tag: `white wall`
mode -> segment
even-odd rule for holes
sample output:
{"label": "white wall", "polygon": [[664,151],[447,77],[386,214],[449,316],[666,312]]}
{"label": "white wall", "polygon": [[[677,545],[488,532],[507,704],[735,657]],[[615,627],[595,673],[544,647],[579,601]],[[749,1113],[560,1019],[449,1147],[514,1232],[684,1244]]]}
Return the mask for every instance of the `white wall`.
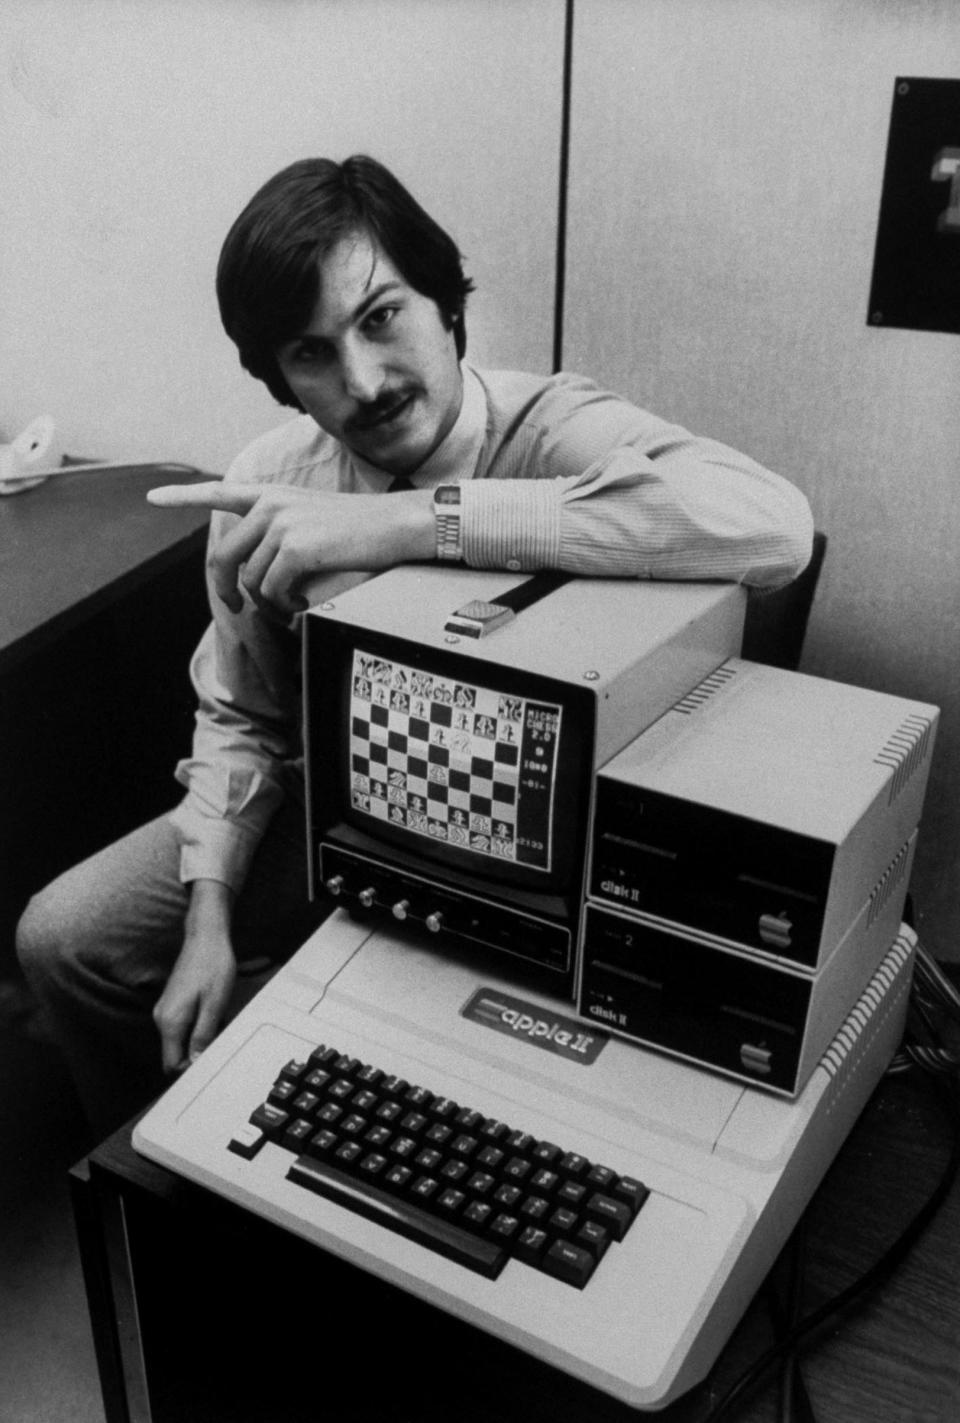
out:
{"label": "white wall", "polygon": [[38,413],[52,414],[70,452],[109,458],[178,459],[221,470],[247,439],[287,415],[240,367],[219,323],[212,282],[220,244],[238,210],[269,175],[298,157],[367,151],[387,162],[457,240],[479,289],[468,315],[469,354],[486,363],[550,370],[563,14],[561,0],[172,0],[4,0],[0,14],[0,437],[9,439]]}
{"label": "white wall", "polygon": [[960,7],[948,0],[577,0],[565,364],[634,394],[641,404],[748,451],[804,488],[831,543],[808,637],[805,671],[940,704],[944,714],[912,889],[930,947],[946,957],[960,957],[960,336],[871,328],[866,317],[894,76],[960,77]]}

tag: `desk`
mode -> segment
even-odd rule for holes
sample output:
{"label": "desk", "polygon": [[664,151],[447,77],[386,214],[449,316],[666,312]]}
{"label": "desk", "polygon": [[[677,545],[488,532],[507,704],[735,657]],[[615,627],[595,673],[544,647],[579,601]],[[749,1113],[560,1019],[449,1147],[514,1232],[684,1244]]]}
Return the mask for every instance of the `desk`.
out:
{"label": "desk", "polygon": [[0,821],[0,972],[17,918],[28,895],[58,871],[174,801],[173,764],[189,743],[193,703],[187,672],[189,656],[207,619],[202,573],[207,515],[199,510],[156,510],[145,502],[146,489],[171,480],[171,473],[150,467],[61,474],[43,485],[0,500],[0,735],[3,752],[4,795]]}
{"label": "desk", "polygon": [[[659,1415],[639,1415],[503,1345],[480,1335],[135,1155],[127,1127],[73,1169],[71,1183],[108,1423],[172,1423],[189,1417],[215,1423],[309,1423],[334,1416],[338,1423],[615,1423],[655,1417],[666,1423],[696,1423],[771,1340],[766,1305],[757,1298],[706,1382]],[[819,1423],[950,1423],[960,1415],[960,1186],[957,1182],[948,1203],[894,1279],[839,1330],[830,1331],[802,1366]],[[914,1079],[890,1078],[876,1092],[808,1209],[807,1310],[843,1288],[873,1263],[927,1198],[947,1157],[949,1131],[926,1089]],[[769,1386],[734,1415],[742,1423],[766,1423],[776,1415]],[[463,1366],[459,1384],[443,1383],[451,1360]],[[383,1384],[393,1355],[403,1361],[391,1383]],[[344,1371],[334,1382],[331,1361]]]}

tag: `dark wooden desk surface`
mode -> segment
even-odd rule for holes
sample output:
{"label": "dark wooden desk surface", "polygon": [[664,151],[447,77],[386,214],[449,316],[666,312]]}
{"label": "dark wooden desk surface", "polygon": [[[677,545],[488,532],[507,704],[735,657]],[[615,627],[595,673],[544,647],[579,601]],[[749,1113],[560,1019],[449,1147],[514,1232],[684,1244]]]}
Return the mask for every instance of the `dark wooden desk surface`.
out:
{"label": "dark wooden desk surface", "polygon": [[[194,1418],[210,1423],[302,1423],[334,1415],[339,1423],[548,1423],[634,1423],[641,1416],[340,1263],[135,1155],[126,1130],[111,1138],[75,1169],[72,1179],[98,1346],[103,1347],[106,1314],[117,1307],[103,1294],[103,1220],[122,1201],[138,1291],[139,1320],[155,1423]],[[960,1417],[960,1188],[956,1182],[946,1205],[893,1279],[839,1327],[826,1329],[801,1362],[818,1423],[947,1423]],[[921,1079],[891,1078],[875,1094],[808,1209],[804,1310],[811,1310],[858,1278],[896,1237],[937,1183],[949,1151],[949,1128]],[[772,1340],[768,1303],[759,1295],[728,1343],[708,1381],[656,1416],[666,1423],[701,1423],[721,1396]],[[740,1423],[767,1423],[777,1417],[776,1378],[730,1415]],[[115,1405],[122,1391],[115,1375],[105,1379],[105,1397]],[[446,1377],[451,1359],[460,1371],[456,1383]],[[399,1357],[398,1372],[388,1385],[383,1380]],[[346,1362],[339,1380],[330,1366]],[[108,1423],[125,1415],[108,1410]]]}
{"label": "dark wooden desk surface", "polygon": [[146,490],[167,483],[192,482],[201,476],[177,469],[131,467],[88,473],[81,470],[59,474],[42,485],[0,499],[0,673],[7,670],[110,602],[122,597],[171,562],[204,543],[207,513],[191,509],[159,510],[145,502]]}

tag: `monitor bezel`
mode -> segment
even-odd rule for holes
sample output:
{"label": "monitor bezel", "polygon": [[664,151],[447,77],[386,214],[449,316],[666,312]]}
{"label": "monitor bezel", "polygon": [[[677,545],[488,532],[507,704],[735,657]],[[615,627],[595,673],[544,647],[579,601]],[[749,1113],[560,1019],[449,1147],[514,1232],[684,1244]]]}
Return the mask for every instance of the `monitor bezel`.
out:
{"label": "monitor bezel", "polygon": [[[323,838],[336,836],[337,825],[349,826],[353,842],[360,836],[366,845],[405,865],[418,860],[435,877],[449,872],[452,883],[461,882],[473,892],[496,897],[499,890],[529,894],[539,901],[579,899],[583,886],[596,730],[596,697],[592,688],[471,655],[469,649],[422,644],[378,629],[342,623],[328,617],[305,618],[304,657],[304,734],[311,857],[314,863]],[[349,755],[327,755],[323,742],[330,726],[349,727],[350,673],[354,648],[447,678],[539,701],[557,703],[563,710],[552,814],[553,864],[549,871],[507,860],[488,858],[441,841],[436,845],[405,829],[349,811]]]}

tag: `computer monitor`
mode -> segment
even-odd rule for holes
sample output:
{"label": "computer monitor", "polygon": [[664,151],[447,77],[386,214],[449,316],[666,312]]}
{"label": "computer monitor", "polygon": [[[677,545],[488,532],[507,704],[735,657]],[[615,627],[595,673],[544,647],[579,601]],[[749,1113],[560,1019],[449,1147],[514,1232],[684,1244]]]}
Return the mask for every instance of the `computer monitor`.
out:
{"label": "computer monitor", "polygon": [[311,877],[353,910],[422,924],[442,942],[458,942],[515,955],[561,978],[572,976],[583,889],[585,855],[596,769],[740,645],[744,595],[727,585],[654,585],[631,580],[548,581],[546,595],[500,617],[487,612],[529,584],[515,575],[418,566],[391,570],[312,610],[304,619],[305,735]]}

